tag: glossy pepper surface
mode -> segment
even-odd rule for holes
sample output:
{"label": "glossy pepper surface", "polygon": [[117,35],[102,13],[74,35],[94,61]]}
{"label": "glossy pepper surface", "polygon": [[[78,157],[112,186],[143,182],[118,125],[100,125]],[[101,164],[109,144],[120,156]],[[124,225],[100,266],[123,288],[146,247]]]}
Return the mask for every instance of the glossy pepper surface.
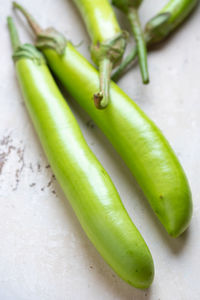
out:
{"label": "glossy pepper surface", "polygon": [[121,201],[119,196],[109,176],[94,155],[88,146],[72,113],[57,87],[41,53],[36,48],[29,44],[20,45],[18,40],[16,30],[11,18],[7,18],[11,34],[14,50],[14,59],[18,78],[25,102],[27,108],[33,122],[34,126],[52,169],[65,194],[70,202],[76,215],[87,235],[105,260],[119,276],[133,286],[140,288],[145,288],[149,286],[153,279],[154,268],[152,258],[148,248],[139,232],[131,220]]}
{"label": "glossy pepper surface", "polygon": [[[137,180],[157,216],[167,231],[171,236],[176,237],[186,230],[189,224],[192,214],[192,201],[190,188],[184,172],[175,154],[167,141],[161,132],[157,127],[145,114],[132,99],[127,96],[115,83],[111,82],[110,97],[110,104],[106,110],[97,110],[94,106],[91,100],[91,93],[94,92],[98,85],[98,73],[95,69],[73,46],[70,42],[66,42],[62,55],[56,50],[56,46],[48,46],[49,36],[47,36],[46,43],[40,44],[40,35],[44,38],[46,31],[40,30],[34,30],[38,37],[36,43],[44,53],[50,67],[77,102],[83,107],[105,134],[126,163]],[[57,31],[58,36],[64,38]],[[32,28],[34,29],[33,23]]]}

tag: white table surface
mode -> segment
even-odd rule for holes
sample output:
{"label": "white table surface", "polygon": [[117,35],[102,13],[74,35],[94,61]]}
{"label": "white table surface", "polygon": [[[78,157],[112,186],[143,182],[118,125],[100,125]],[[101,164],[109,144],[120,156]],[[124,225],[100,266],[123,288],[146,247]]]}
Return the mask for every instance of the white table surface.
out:
{"label": "white table surface", "polygon": [[[0,99],[1,103],[0,116],[1,121],[0,132],[0,300],[105,300],[200,300],[200,294],[200,133],[200,32],[199,28],[200,14],[200,6],[188,21],[165,43],[155,51],[149,53],[149,67],[151,78],[151,84],[147,86],[142,85],[138,65],[118,83],[159,126],[172,145],[186,172],[192,189],[194,205],[194,213],[189,230],[178,239],[170,238],[157,220],[129,170],[105,137],[90,119],[88,115],[79,108],[77,104],[66,95],[89,145],[111,176],[131,217],[148,244],[155,262],[155,281],[148,290],[140,291],[123,282],[106,264],[89,241],[80,226],[67,200],[53,176],[26,111],[17,83],[13,63],[11,59],[11,49],[6,22],[6,15],[13,14],[10,1],[1,0],[0,11]],[[90,60],[88,49],[89,38],[77,12],[70,0],[48,0],[42,1],[20,0],[35,15],[44,27],[53,25],[76,44],[83,40],[85,41],[78,49]],[[143,24],[165,4],[167,0],[148,0],[142,5],[140,13]],[[30,31],[26,29],[24,20],[20,14],[15,15],[22,41],[26,42],[31,40]],[[122,24],[124,23],[123,16],[118,14]]]}

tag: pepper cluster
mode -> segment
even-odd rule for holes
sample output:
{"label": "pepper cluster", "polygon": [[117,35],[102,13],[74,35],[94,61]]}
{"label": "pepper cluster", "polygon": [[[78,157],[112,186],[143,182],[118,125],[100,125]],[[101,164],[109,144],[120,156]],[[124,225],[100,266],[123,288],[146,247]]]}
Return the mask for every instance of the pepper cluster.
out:
{"label": "pepper cluster", "polygon": [[[28,44],[21,44],[15,25],[11,17],[7,17],[13,50],[13,57],[18,77],[27,108],[45,152],[58,181],[63,189],[88,237],[105,260],[122,279],[134,286],[142,289],[150,286],[154,276],[154,266],[151,254],[143,238],[129,216],[110,177],[89,148],[69,107],[58,88],[49,70],[48,66],[73,97],[91,117],[105,134],[127,165],[138,182],[156,215],[171,237],[176,237],[183,233],[189,225],[192,213],[192,201],[190,189],[186,176],[175,154],[166,139],[158,128],[144,113],[114,82],[110,82],[112,69],[121,62],[126,45],[127,33],[121,30],[109,1],[105,0],[74,0],[85,22],[92,40],[91,52],[93,60],[99,68],[99,72],[88,62],[62,34],[52,28],[43,30],[40,26],[24,7],[14,1],[13,6],[24,14],[36,37],[35,46]],[[136,46],[133,50],[124,60],[115,72],[113,76],[116,80],[133,59],[138,55],[143,82],[147,83],[149,79],[147,64],[147,47],[161,41],[187,17],[197,3],[197,0],[172,0],[152,19],[148,22],[143,34],[138,15],[138,9],[142,1],[122,0],[113,0],[113,4],[123,11],[130,21],[132,30],[136,41]],[[95,105],[91,99],[93,94]]]}

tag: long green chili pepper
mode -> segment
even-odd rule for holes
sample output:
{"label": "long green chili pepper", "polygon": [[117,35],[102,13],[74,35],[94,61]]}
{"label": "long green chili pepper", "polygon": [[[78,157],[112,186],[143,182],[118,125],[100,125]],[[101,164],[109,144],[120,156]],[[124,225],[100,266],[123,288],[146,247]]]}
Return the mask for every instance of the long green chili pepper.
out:
{"label": "long green chili pepper", "polygon": [[[36,29],[35,31],[37,38],[36,44],[43,52],[48,62],[49,66],[78,103],[87,111],[90,116],[102,130],[126,163],[137,180],[150,203],[155,213],[169,234],[174,237],[179,236],[188,227],[192,213],[192,202],[190,188],[184,172],[178,160],[170,146],[160,131],[156,126],[144,113],[115,83],[111,82],[110,95],[110,104],[106,110],[97,110],[91,101],[90,95],[95,91],[98,86],[98,73],[78,51],[60,34],[56,32],[58,40],[65,40],[65,47],[62,54],[57,51],[57,46],[49,43],[50,38],[49,31],[39,29],[39,36]],[[34,30],[33,20],[28,19]],[[40,42],[40,37],[43,37],[43,46]]]}
{"label": "long green chili pepper", "polygon": [[17,71],[17,75],[23,94],[26,105],[36,130],[49,161],[58,181],[63,189],[65,194],[69,200],[84,230],[89,238],[106,261],[120,277],[132,285],[138,288],[147,288],[151,283],[153,279],[154,270],[152,258],[148,248],[145,242],[126,211],[116,190],[109,176],[94,155],[88,146],[73,115],[57,87],[41,53],[36,48],[29,44],[21,45],[15,27],[11,18],[7,18],[14,52],[13,57]]}
{"label": "long green chili pepper", "polygon": [[146,42],[145,42],[143,30],[142,30],[138,14],[138,9],[142,2],[142,0],[112,0],[113,5],[114,5],[124,12],[127,16],[131,25],[132,30],[136,41],[136,45],[138,53],[140,68],[141,73],[144,85],[145,84],[149,83],[149,78],[147,62],[147,53]]}
{"label": "long green chili pepper", "polygon": [[[182,23],[195,7],[200,0],[170,0],[158,14],[154,17],[148,21],[145,27],[144,35],[147,46],[149,47],[158,43],[164,40],[176,27]],[[125,70],[136,57],[138,53],[137,47],[132,49],[129,55],[127,55],[118,68],[113,72],[112,79],[116,82],[121,76]]]}
{"label": "long green chili pepper", "polygon": [[73,0],[79,10],[86,25],[91,38],[92,39],[91,54],[93,61],[99,66],[99,70],[100,82],[99,92],[94,94],[94,101],[97,108],[101,109],[106,108],[109,102],[109,94],[110,80],[111,72],[114,67],[119,64],[123,55],[126,45],[127,33],[122,31],[119,26],[113,10],[108,0]]}

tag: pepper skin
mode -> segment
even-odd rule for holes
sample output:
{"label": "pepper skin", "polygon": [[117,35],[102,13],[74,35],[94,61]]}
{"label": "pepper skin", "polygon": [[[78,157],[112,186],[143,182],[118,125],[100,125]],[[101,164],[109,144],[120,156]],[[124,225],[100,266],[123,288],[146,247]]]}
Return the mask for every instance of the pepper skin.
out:
{"label": "pepper skin", "polygon": [[65,53],[62,57],[52,49],[44,49],[43,52],[51,69],[60,80],[73,97],[90,116],[101,129],[108,138],[127,165],[138,182],[157,216],[168,232],[171,236],[176,237],[180,235],[188,227],[192,213],[192,202],[190,189],[184,172],[178,160],[170,146],[160,131],[156,126],[144,113],[119,87],[112,82],[110,92],[110,104],[106,111],[102,111],[96,110],[92,104],[90,95],[98,85],[98,74],[94,68],[82,57],[70,43],[68,42]]}
{"label": "pepper skin", "polygon": [[[170,0],[157,15],[148,21],[145,27],[144,35],[148,48],[151,46],[156,44],[162,41],[184,21],[195,7],[200,0]],[[112,76],[112,80],[116,81],[120,78],[124,71],[129,65],[137,56],[138,52],[136,47],[132,49],[129,55],[127,55],[118,68],[114,72]]]}
{"label": "pepper skin", "polygon": [[[17,76],[24,96],[25,103],[52,169],[66,196],[70,202],[81,224],[87,235],[105,260],[119,276],[130,284],[138,288],[147,288],[151,283],[153,279],[154,270],[152,258],[148,248],[145,242],[126,211],[116,190],[109,176],[94,155],[88,146],[73,115],[55,83],[50,72],[47,67],[41,54],[32,45],[27,44],[15,47],[14,58],[17,72]],[[15,28],[11,18],[8,21],[12,37]]]}
{"label": "pepper skin", "polygon": [[87,30],[91,38],[93,44],[97,44],[99,42],[104,42],[104,41],[112,38],[117,34],[121,32],[120,28],[113,10],[112,9],[108,1],[106,0],[73,0],[79,10],[87,28]]}
{"label": "pepper skin", "polygon": [[[61,55],[54,46],[48,46],[49,36],[47,34],[46,43],[40,44],[40,38],[37,43],[44,54],[50,67],[66,88],[73,97],[91,117],[101,129],[108,138],[132,172],[138,182],[160,221],[171,236],[176,237],[185,231],[189,224],[192,214],[192,201],[190,189],[186,176],[175,154],[167,141],[160,131],[156,126],[144,113],[115,83],[111,82],[110,97],[110,104],[106,110],[97,110],[92,103],[90,94],[94,92],[98,85],[98,73],[94,67],[76,50],[70,42],[67,42]],[[37,30],[43,38],[47,31],[41,29]],[[34,29],[33,23],[32,28]]]}

